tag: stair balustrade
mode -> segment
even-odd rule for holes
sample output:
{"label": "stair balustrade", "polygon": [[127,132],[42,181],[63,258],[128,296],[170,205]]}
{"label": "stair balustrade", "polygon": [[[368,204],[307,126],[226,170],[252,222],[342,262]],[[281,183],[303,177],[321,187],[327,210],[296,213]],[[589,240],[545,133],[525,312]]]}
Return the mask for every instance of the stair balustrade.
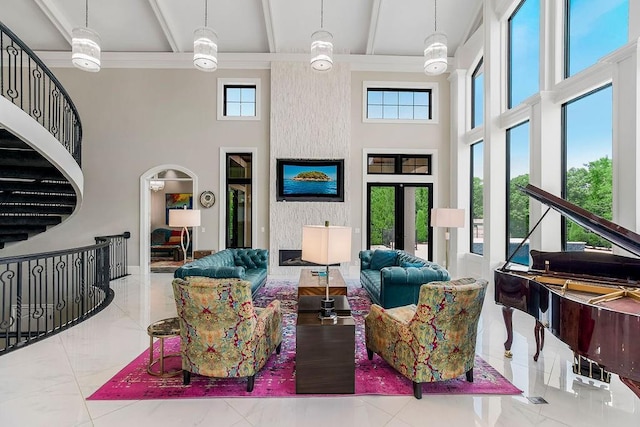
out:
{"label": "stair balustrade", "polygon": [[126,259],[127,255],[126,241],[130,236],[129,231],[119,235],[101,236],[95,238],[97,244],[79,248],[15,257],[0,258],[0,355],[4,354],[45,338],[64,330],[94,315],[106,307],[113,299],[114,293],[110,286],[110,281],[127,275]]}

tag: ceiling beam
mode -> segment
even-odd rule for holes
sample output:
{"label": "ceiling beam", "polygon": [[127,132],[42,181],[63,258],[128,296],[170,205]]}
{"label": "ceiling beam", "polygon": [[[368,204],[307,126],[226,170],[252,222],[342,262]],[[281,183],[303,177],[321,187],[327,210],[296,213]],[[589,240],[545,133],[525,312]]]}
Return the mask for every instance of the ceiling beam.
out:
{"label": "ceiling beam", "polygon": [[262,6],[263,14],[265,25],[267,40],[268,40],[269,50],[270,53],[276,53],[276,45],[272,16],[271,0],[262,0]]}
{"label": "ceiling beam", "polygon": [[369,26],[369,31],[366,50],[366,55],[373,55],[375,52],[375,41],[378,27],[380,11],[382,6],[382,0],[374,0],[372,5],[370,21]]}
{"label": "ceiling beam", "polygon": [[53,0],[35,0],[36,5],[41,9],[44,14],[51,22],[67,42],[71,45],[72,35],[72,29],[74,27],[56,5]]}
{"label": "ceiling beam", "polygon": [[174,32],[166,18],[166,14],[163,12],[162,8],[157,0],[149,0],[149,3],[160,26],[173,52],[181,52],[180,48],[177,43],[174,36]]}

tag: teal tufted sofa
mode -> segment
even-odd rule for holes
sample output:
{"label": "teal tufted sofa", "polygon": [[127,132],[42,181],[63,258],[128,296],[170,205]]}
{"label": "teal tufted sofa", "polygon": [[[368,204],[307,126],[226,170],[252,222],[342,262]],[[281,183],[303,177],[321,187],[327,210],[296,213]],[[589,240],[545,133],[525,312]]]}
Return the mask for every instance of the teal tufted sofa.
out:
{"label": "teal tufted sofa", "polygon": [[238,278],[250,282],[252,295],[254,296],[260,287],[264,285],[267,277],[268,263],[268,250],[264,249],[226,249],[221,251],[186,264],[176,270],[173,277],[183,279],[190,276],[201,276],[213,278]]}
{"label": "teal tufted sofa", "polygon": [[390,308],[417,303],[421,285],[434,281],[446,281],[450,279],[449,272],[439,265],[425,260],[400,250],[378,250],[373,251],[369,250],[359,251],[360,265],[360,283],[367,291],[373,303],[377,304],[385,308]]}

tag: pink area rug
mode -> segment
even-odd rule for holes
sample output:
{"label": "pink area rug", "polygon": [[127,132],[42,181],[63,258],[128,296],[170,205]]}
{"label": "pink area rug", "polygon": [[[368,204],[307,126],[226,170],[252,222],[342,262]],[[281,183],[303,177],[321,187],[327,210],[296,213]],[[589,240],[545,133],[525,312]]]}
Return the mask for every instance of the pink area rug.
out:
{"label": "pink area rug", "polygon": [[[302,397],[311,395],[296,395],[295,390],[295,330],[297,289],[294,282],[270,280],[259,292],[255,300],[256,305],[263,306],[276,297],[282,302],[284,329],[281,355],[274,354],[263,369],[256,375],[253,393],[246,393],[246,379],[216,379],[193,375],[189,386],[182,385],[182,375],[168,378],[160,378],[149,375],[145,370],[150,356],[147,349],[88,398],[90,400],[130,400],[223,397]],[[412,383],[392,368],[376,354],[371,362],[367,358],[364,341],[364,316],[368,311],[370,302],[365,290],[354,284],[350,284],[348,297],[356,323],[356,395],[413,395]],[[473,383],[467,382],[464,375],[456,379],[423,385],[423,394],[518,394],[523,393],[477,355],[476,357]],[[179,351],[179,337],[165,340],[165,353]],[[180,368],[180,358],[167,358],[166,369]]]}

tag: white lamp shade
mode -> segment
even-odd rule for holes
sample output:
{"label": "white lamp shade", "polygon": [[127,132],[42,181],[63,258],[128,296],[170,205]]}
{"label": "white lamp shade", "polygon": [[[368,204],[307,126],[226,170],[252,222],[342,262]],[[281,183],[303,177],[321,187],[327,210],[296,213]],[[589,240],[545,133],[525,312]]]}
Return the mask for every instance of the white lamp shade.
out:
{"label": "white lamp shade", "polygon": [[465,212],[463,209],[441,208],[434,208],[431,212],[431,227],[440,227],[459,228],[464,226],[465,222]]}
{"label": "white lamp shade", "polygon": [[351,227],[311,225],[304,225],[302,235],[302,260],[311,262],[323,265],[327,265],[344,262],[349,262],[351,258]]}
{"label": "white lamp shade", "polygon": [[425,60],[424,65],[424,70],[427,75],[438,75],[444,73],[447,68],[447,38],[445,34],[441,33],[434,33],[425,39],[425,43],[424,56]]}
{"label": "white lamp shade", "polygon": [[184,209],[169,209],[169,227],[187,227],[200,226],[201,220],[200,210]]}
{"label": "white lamp shade", "polygon": [[328,71],[332,68],[333,62],[333,42],[332,44],[333,37],[330,32],[323,30],[318,30],[312,34],[311,39],[312,39],[311,48],[311,58],[310,63],[313,70],[320,71]]}
{"label": "white lamp shade", "polygon": [[85,71],[94,72],[99,72],[101,65],[100,57],[101,51],[101,41],[99,35],[94,31],[85,27],[77,27],[72,30],[72,62],[74,66]]}
{"label": "white lamp shade", "polygon": [[211,72],[217,70],[218,37],[216,32],[212,29],[208,27],[199,27],[194,32],[194,54],[193,61],[196,68],[203,71]]}

